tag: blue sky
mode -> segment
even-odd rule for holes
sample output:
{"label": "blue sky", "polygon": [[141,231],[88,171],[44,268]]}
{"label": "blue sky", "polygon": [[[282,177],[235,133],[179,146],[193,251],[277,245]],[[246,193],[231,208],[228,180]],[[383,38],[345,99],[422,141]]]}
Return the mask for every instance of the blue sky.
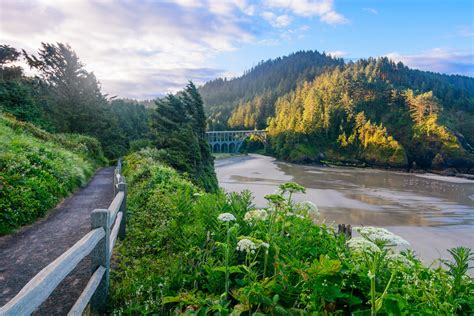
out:
{"label": "blue sky", "polygon": [[376,1],[334,0],[271,0],[257,1],[235,0],[179,0],[157,1],[72,0],[66,1],[42,0],[0,0],[0,42],[34,52],[42,42],[65,42],[71,45],[90,71],[94,71],[101,82],[104,92],[122,97],[149,98],[178,90],[190,79],[199,84],[219,76],[235,77],[260,61],[288,54],[298,50],[320,50],[349,60],[373,56],[388,56],[411,67],[439,72],[474,76],[474,1],[380,0]]}

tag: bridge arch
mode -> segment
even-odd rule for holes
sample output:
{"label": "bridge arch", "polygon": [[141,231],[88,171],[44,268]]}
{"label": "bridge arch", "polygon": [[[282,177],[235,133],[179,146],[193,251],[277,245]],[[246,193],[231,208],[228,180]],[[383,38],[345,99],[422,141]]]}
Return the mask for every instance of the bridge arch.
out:
{"label": "bridge arch", "polygon": [[233,130],[231,131],[210,131],[206,132],[207,141],[210,146],[211,151],[215,153],[226,152],[235,153],[239,152],[244,140],[252,135],[262,136],[265,140],[266,136],[266,130]]}
{"label": "bridge arch", "polygon": [[228,153],[229,151],[229,147],[227,143],[222,143],[221,147],[221,151],[224,153]]}

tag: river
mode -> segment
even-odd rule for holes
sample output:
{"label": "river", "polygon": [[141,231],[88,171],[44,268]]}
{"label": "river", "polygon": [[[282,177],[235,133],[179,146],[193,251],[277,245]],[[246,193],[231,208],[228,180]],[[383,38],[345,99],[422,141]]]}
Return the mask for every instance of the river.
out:
{"label": "river", "polygon": [[449,258],[447,249],[461,245],[474,249],[474,181],[460,178],[446,177],[429,174],[412,174],[382,170],[354,168],[297,165],[278,161],[273,158],[260,155],[251,154],[246,156],[239,156],[215,161],[215,166],[220,186],[229,192],[238,192],[247,189],[253,193],[256,207],[266,207],[264,195],[273,193],[280,184],[290,181],[296,182],[308,188],[306,194],[297,194],[296,199],[301,201],[308,200],[318,205],[323,219],[328,223],[338,223],[384,227],[406,239],[410,245],[425,263],[429,263],[438,258]]}

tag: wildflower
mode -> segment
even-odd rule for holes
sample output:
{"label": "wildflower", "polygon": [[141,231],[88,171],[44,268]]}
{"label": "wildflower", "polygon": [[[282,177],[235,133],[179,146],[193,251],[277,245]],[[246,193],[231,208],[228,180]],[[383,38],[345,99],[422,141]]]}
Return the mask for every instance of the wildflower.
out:
{"label": "wildflower", "polygon": [[411,261],[406,257],[401,254],[389,254],[385,257],[389,260],[389,266],[393,266],[394,267],[402,265],[404,266],[411,267],[414,265],[412,261]]}
{"label": "wildflower", "polygon": [[285,200],[284,199],[281,195],[277,194],[272,194],[268,195],[265,195],[264,198],[268,200],[271,203],[275,205],[279,205],[283,204]]}
{"label": "wildflower", "polygon": [[358,253],[366,252],[366,251],[374,253],[380,251],[380,248],[374,243],[362,237],[356,237],[347,241],[347,245],[353,252]]}
{"label": "wildflower", "polygon": [[268,218],[268,214],[265,210],[261,209],[256,209],[258,210],[253,210],[246,213],[244,217],[244,220],[248,222],[261,221],[263,221],[267,219]]}
{"label": "wildflower", "polygon": [[298,192],[305,193],[306,189],[302,186],[294,182],[290,182],[283,184],[279,187],[282,192],[296,193]]}
{"label": "wildflower", "polygon": [[265,242],[263,242],[258,246],[263,247],[264,247],[268,249],[269,248],[269,244]]}
{"label": "wildflower", "polygon": [[255,253],[256,248],[257,248],[254,242],[250,240],[245,238],[246,239],[241,239],[237,244],[236,250],[248,253]]}
{"label": "wildflower", "polygon": [[384,243],[389,246],[393,246],[408,245],[410,244],[405,240],[399,236],[394,234],[386,229],[382,228],[368,226],[366,227],[356,227],[355,230],[360,233],[363,237],[375,243]]}
{"label": "wildflower", "polygon": [[218,220],[223,221],[221,222],[226,222],[235,221],[236,219],[234,215],[230,213],[223,213],[218,216]]}
{"label": "wildflower", "polygon": [[308,212],[309,215],[317,216],[321,215],[320,214],[318,207],[315,204],[310,201],[305,201],[301,203],[301,207]]}

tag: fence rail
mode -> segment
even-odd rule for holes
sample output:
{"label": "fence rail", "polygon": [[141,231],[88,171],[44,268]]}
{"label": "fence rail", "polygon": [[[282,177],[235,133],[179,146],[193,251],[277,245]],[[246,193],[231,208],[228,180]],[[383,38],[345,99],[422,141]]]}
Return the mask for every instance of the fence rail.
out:
{"label": "fence rail", "polygon": [[82,315],[89,303],[92,312],[101,313],[105,312],[109,284],[110,266],[110,260],[117,238],[124,239],[126,232],[126,213],[127,185],[122,173],[122,165],[120,159],[114,173],[114,180],[113,184],[115,197],[108,209],[94,209],[91,214],[91,231],[70,248],[41,271],[23,287],[16,296],[0,309],[0,316],[29,315],[44,302],[64,279],[86,256],[91,255],[91,278],[80,296],[67,315]]}

